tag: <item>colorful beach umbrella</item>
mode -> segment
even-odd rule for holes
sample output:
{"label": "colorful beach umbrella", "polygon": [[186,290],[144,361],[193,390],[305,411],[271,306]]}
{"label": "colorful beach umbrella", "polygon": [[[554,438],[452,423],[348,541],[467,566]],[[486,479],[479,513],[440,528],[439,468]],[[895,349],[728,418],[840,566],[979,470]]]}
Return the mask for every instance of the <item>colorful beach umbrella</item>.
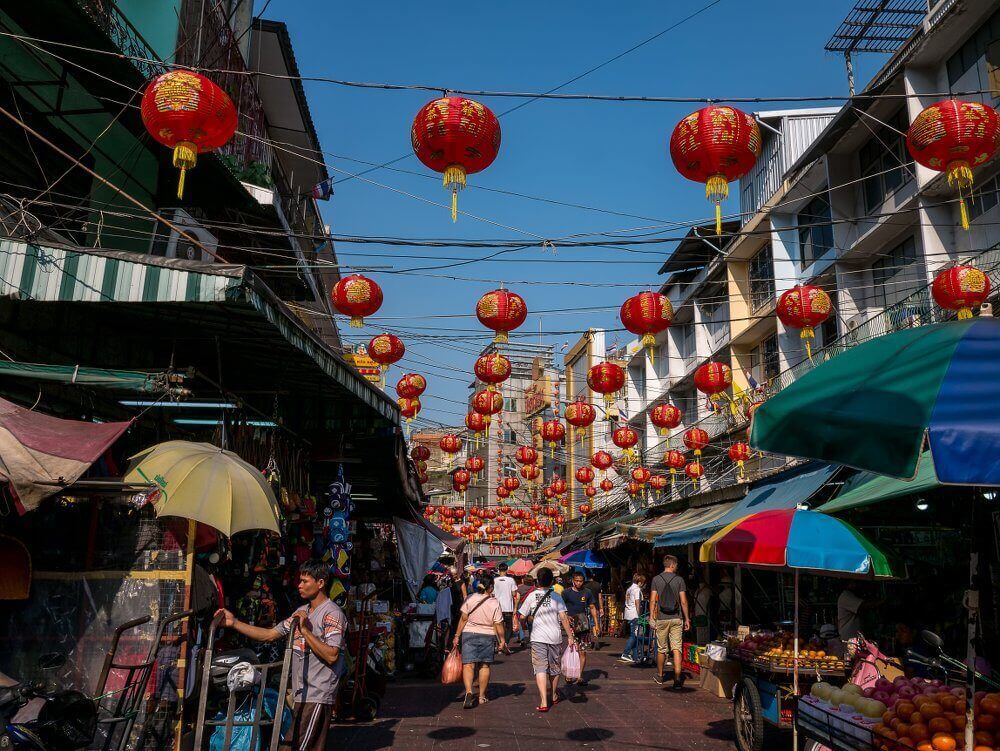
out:
{"label": "colorful beach umbrella", "polygon": [[524,558],[520,558],[508,565],[508,573],[514,576],[523,576],[530,572],[535,564],[530,559]]}
{"label": "colorful beach umbrella", "polygon": [[583,568],[603,568],[607,566],[606,562],[601,558],[588,549],[581,549],[566,554],[558,558],[560,562],[572,567]]}
{"label": "colorful beach umbrella", "polygon": [[913,478],[927,438],[937,477],[942,483],[966,485],[1000,485],[1000,324],[1000,320],[983,317],[907,329],[873,339],[837,355],[799,378],[755,410],[750,441],[752,447],[764,452],[829,461],[904,479]]}
{"label": "colorful beach umbrella", "polygon": [[857,529],[840,519],[817,511],[793,509],[777,509],[752,514],[730,524],[708,539],[700,548],[700,561],[811,571],[850,577],[895,577],[889,557],[863,536]]}

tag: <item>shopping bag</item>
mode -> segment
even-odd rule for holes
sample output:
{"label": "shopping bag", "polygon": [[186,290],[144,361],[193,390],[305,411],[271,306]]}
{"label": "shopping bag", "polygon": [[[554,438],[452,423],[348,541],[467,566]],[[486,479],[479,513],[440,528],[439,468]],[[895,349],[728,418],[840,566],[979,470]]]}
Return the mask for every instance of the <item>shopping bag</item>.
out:
{"label": "shopping bag", "polygon": [[567,646],[562,655],[561,664],[561,671],[565,679],[570,680],[577,680],[581,678],[581,664],[579,652],[575,644]]}
{"label": "shopping bag", "polygon": [[445,658],[441,673],[441,683],[445,685],[459,683],[462,679],[462,659],[460,649],[456,647],[451,650]]}

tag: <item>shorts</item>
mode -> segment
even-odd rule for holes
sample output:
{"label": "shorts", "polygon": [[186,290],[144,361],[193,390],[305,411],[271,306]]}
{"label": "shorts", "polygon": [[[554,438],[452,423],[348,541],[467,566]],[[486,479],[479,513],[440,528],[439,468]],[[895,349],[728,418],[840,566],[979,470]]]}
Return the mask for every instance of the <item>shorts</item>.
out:
{"label": "shorts", "polygon": [[493,662],[496,650],[496,636],[474,633],[463,633],[461,640],[462,664],[471,664],[478,663],[489,664]]}
{"label": "shorts", "polygon": [[334,705],[308,702],[296,702],[293,707],[292,722],[279,748],[284,749],[292,748],[296,751],[325,751],[328,731],[332,717]]}
{"label": "shorts", "polygon": [[531,662],[534,675],[545,674],[549,676],[557,676],[561,674],[561,660],[563,649],[562,644],[549,644],[537,642],[531,642]]}
{"label": "shorts", "polygon": [[658,652],[664,654],[671,652],[682,650],[683,640],[683,620],[679,618],[670,618],[666,619],[660,619],[655,622],[655,630],[657,642]]}

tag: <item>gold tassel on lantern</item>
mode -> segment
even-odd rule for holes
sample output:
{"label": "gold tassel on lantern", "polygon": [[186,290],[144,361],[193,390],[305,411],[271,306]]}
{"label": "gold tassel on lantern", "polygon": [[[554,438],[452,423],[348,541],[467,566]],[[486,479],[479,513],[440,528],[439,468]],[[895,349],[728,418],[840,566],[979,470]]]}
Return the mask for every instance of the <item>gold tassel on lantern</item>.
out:
{"label": "gold tassel on lantern", "polygon": [[710,176],[706,183],[706,197],[715,204],[716,231],[717,235],[722,236],[722,225],[721,202],[727,198],[729,194],[729,189],[727,179],[721,174],[718,174]]}
{"label": "gold tassel on lantern", "polygon": [[800,336],[804,343],[806,348],[808,358],[812,363],[811,344],[811,340],[815,338],[814,328],[810,326],[806,326],[801,329]]}
{"label": "gold tassel on lantern", "polygon": [[458,191],[462,189],[466,186],[466,171],[463,166],[455,164],[447,167],[443,174],[443,184],[445,188],[450,188],[452,192],[451,214],[453,222],[457,222],[458,211],[457,208],[457,201]]}
{"label": "gold tassel on lantern", "polygon": [[173,153],[173,166],[180,169],[177,194],[178,199],[182,199],[184,190],[186,171],[192,169],[196,166],[198,150],[196,144],[186,141],[181,141],[176,144]]}
{"label": "gold tassel on lantern", "polygon": [[959,195],[960,215],[962,228],[966,230],[970,229],[968,210],[963,193],[963,190],[971,189],[973,182],[973,174],[968,164],[964,162],[959,162],[948,171],[947,176],[949,187],[957,188]]}

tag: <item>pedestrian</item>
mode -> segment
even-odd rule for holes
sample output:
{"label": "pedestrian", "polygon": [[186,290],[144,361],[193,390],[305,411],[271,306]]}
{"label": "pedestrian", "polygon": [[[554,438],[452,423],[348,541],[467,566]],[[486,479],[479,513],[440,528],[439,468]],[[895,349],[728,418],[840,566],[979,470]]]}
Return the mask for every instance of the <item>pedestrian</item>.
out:
{"label": "pedestrian", "polygon": [[525,619],[519,617],[516,612],[524,600],[535,588],[535,579],[529,574],[523,577],[521,582],[518,586],[516,592],[515,626],[518,631],[518,636],[519,646],[523,647],[526,641],[529,630]]}
{"label": "pedestrian", "polygon": [[[602,589],[602,584],[597,578],[595,571],[591,570],[588,574],[585,586],[593,594],[593,603],[596,608],[597,614],[596,618],[593,623],[594,631],[594,641],[593,646],[595,650],[599,650],[600,644],[598,636],[599,632],[604,630],[603,625],[604,611],[601,599]],[[601,626],[599,630],[596,627]]]}
{"label": "pedestrian", "polygon": [[309,560],[299,567],[298,595],[307,602],[288,618],[271,628],[256,627],[238,620],[229,610],[221,609],[222,624],[253,640],[268,642],[287,636],[293,627],[298,628],[293,643],[293,658],[290,684],[293,698],[293,717],[291,725],[279,748],[285,751],[294,747],[297,751],[324,751],[344,664],[343,648],[348,621],[342,609],[327,596],[326,591],[331,578],[329,565],[319,560]]}
{"label": "pedestrian", "polygon": [[532,668],[541,700],[535,710],[547,713],[551,706],[558,702],[558,683],[561,670],[562,644],[562,633],[565,632],[569,647],[575,646],[575,639],[563,598],[553,591],[553,572],[547,568],[542,568],[536,574],[537,588],[526,596],[518,611],[521,618],[526,620],[530,630],[530,647]]}
{"label": "pedestrian", "polygon": [[434,575],[428,574],[423,580],[421,588],[418,593],[418,602],[422,604],[434,604],[438,596],[438,589],[436,585],[436,581]]}
{"label": "pedestrian", "polygon": [[657,642],[657,673],[653,679],[659,686],[664,684],[664,668],[667,654],[672,652],[674,677],[672,687],[675,691],[683,686],[683,676],[681,658],[683,643],[683,632],[690,629],[690,616],[685,581],[677,574],[678,560],[674,555],[664,555],[663,560],[664,570],[652,580],[650,600],[650,618],[655,624],[655,631]]}
{"label": "pedestrian", "polygon": [[580,654],[581,668],[581,677],[578,684],[586,687],[585,671],[586,667],[587,647],[593,635],[599,634],[599,627],[592,624],[597,622],[597,609],[594,603],[592,590],[585,587],[585,576],[582,571],[577,571],[572,575],[570,588],[565,590],[562,594]]}
{"label": "pedestrian", "polygon": [[491,669],[498,644],[500,649],[506,649],[503,616],[500,604],[494,595],[492,575],[483,573],[477,579],[477,592],[471,594],[461,607],[461,614],[453,641],[453,648],[458,648],[461,638],[461,649],[465,692],[464,709],[470,709],[478,705],[472,689],[478,672],[479,689],[478,704],[485,704],[489,700],[487,694]]}
{"label": "pedestrian", "polygon": [[632,576],[632,581],[625,594],[625,602],[623,612],[623,619],[627,622],[629,635],[620,659],[621,662],[633,663],[639,661],[639,619],[643,597],[643,591],[647,581],[645,574],[637,573]]}
{"label": "pedestrian", "polygon": [[493,580],[494,594],[500,603],[503,614],[505,640],[509,643],[513,634],[513,615],[516,609],[516,594],[517,584],[514,579],[507,574],[508,570],[506,563],[501,563],[498,567],[498,576]]}
{"label": "pedestrian", "polygon": [[452,620],[452,591],[450,578],[444,577],[440,583],[440,588],[435,603],[435,621],[439,637],[439,644],[443,651],[450,640]]}

